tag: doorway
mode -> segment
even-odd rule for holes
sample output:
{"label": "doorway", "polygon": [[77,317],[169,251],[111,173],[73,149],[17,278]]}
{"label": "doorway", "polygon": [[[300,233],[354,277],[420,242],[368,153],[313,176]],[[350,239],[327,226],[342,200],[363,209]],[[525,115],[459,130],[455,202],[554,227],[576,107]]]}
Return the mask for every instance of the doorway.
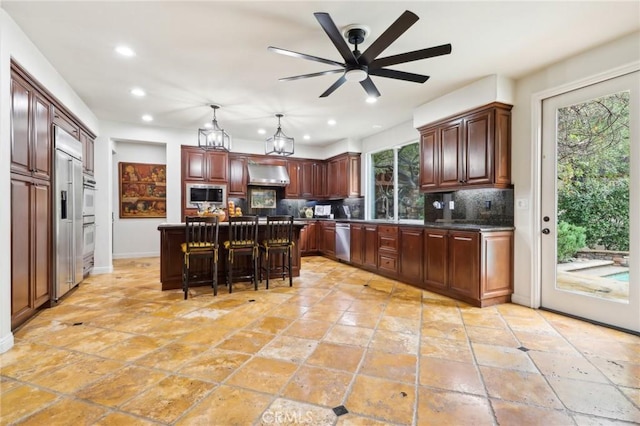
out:
{"label": "doorway", "polygon": [[640,142],[639,138],[640,96],[640,71],[628,74],[545,99],[542,104],[541,217],[541,307],[550,309],[605,324],[633,331],[640,331],[640,172]]}

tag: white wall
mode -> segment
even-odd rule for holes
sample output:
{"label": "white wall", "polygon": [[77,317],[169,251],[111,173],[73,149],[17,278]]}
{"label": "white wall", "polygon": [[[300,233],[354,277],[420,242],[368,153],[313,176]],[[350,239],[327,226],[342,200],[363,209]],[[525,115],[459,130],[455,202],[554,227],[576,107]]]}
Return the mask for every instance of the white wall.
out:
{"label": "white wall", "polygon": [[160,256],[160,241],[157,226],[167,220],[163,218],[129,218],[121,219],[119,213],[119,162],[127,162],[161,164],[166,164],[166,144],[152,143],[138,143],[126,141],[120,141],[113,144],[114,151],[112,173],[113,190],[112,195],[114,201],[113,206],[114,221],[113,226],[113,258],[128,258]]}
{"label": "white wall", "polygon": [[533,307],[539,307],[539,283],[537,267],[539,256],[539,189],[537,183],[539,179],[539,141],[537,131],[541,123],[533,116],[532,99],[542,92],[552,92],[560,90],[562,86],[581,80],[636,62],[640,61],[640,33],[636,33],[562,61],[526,77],[516,81],[515,106],[512,111],[512,180],[514,184],[514,198],[525,200],[529,207],[525,209],[516,209],[514,217],[515,231],[515,290],[512,298],[514,302]]}
{"label": "white wall", "polygon": [[432,123],[444,118],[494,102],[501,102],[512,105],[514,104],[514,82],[510,79],[497,75],[490,75],[461,88],[426,103],[416,109],[413,115],[414,119],[412,124],[417,128]]}
{"label": "white wall", "polygon": [[[10,194],[10,63],[11,57],[30,73],[41,85],[45,87],[89,128],[95,133],[99,131],[97,118],[88,108],[44,57],[3,9],[0,9],[0,194]],[[10,242],[11,228],[11,207],[8,202],[0,203],[0,253],[4,253],[0,258],[0,354],[13,346],[13,336],[11,332],[11,246]]]}

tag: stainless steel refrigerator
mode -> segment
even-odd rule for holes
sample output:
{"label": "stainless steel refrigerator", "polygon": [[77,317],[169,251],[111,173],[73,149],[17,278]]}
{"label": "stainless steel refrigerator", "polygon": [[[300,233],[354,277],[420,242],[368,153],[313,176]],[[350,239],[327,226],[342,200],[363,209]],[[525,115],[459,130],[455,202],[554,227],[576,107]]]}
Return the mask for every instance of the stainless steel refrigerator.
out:
{"label": "stainless steel refrigerator", "polygon": [[56,214],[56,280],[54,300],[57,300],[83,280],[83,218],[82,208],[83,186],[82,163],[82,143],[62,129],[56,126],[54,134],[56,151],[55,164],[55,180],[56,190],[55,194]]}

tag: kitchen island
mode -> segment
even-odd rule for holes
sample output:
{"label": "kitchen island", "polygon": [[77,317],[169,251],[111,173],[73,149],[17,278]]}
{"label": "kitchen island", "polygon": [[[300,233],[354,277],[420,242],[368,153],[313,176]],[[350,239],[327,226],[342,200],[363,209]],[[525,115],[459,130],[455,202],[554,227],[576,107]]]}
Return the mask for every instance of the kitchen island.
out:
{"label": "kitchen island", "polygon": [[[160,279],[163,290],[182,289],[182,274],[183,254],[180,245],[185,242],[185,223],[164,223],[157,226],[160,233]],[[220,250],[218,268],[218,283],[224,285],[226,274],[225,260],[227,253],[223,247],[223,242],[228,240],[228,222],[220,222],[219,235]],[[294,246],[292,250],[292,276],[300,276],[300,257],[299,242],[300,231],[307,223],[294,220],[293,234]],[[192,265],[192,270],[195,264],[199,276],[212,276],[208,263],[204,261],[195,261]],[[266,232],[266,219],[259,222],[258,241],[264,240]],[[242,264],[242,267],[250,268],[250,262],[247,258],[246,265]]]}

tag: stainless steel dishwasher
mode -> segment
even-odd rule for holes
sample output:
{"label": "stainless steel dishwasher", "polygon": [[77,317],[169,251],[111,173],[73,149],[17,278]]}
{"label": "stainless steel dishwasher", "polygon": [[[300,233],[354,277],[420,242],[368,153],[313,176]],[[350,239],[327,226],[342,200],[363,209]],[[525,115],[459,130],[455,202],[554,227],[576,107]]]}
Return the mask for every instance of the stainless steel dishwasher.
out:
{"label": "stainless steel dishwasher", "polygon": [[341,260],[350,261],[350,223],[336,223],[335,234],[336,237],[335,252],[336,257]]}

